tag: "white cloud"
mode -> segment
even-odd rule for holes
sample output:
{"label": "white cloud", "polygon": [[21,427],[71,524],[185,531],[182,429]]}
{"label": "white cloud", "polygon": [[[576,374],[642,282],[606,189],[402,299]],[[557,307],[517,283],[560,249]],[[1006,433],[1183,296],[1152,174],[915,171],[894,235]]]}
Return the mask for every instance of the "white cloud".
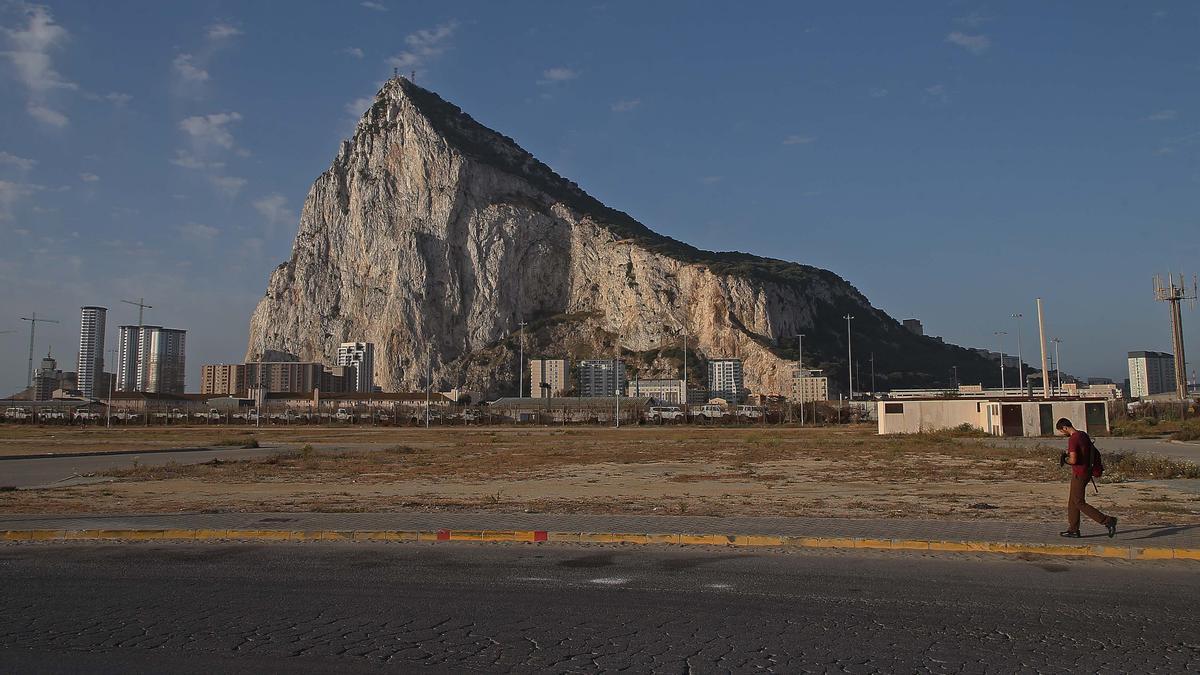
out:
{"label": "white cloud", "polygon": [[797,135],[788,135],[781,143],[785,145],[806,145],[815,141],[816,137]]}
{"label": "white cloud", "polygon": [[188,238],[201,241],[210,241],[220,234],[220,230],[215,227],[199,223],[188,223],[174,228],[182,235]]}
{"label": "white cloud", "polygon": [[51,56],[52,51],[70,40],[67,30],[57,23],[46,7],[27,4],[24,8],[28,22],[24,27],[15,29],[0,28],[6,39],[7,50],[3,52],[14,68],[18,80],[28,92],[26,111],[39,122],[60,128],[68,123],[68,118],[61,112],[50,107],[47,100],[53,92],[66,90],[73,91],[78,88],[76,84],[65,79],[54,67]]}
{"label": "white cloud", "polygon": [[211,176],[210,180],[216,189],[225,197],[232,199],[236,197],[247,183],[246,179],[229,176]]}
{"label": "white cloud", "polygon": [[191,152],[184,150],[176,150],[176,156],[168,161],[172,164],[183,168],[196,170],[209,169],[220,169],[224,168],[224,162],[213,162],[202,160]]}
{"label": "white cloud", "polygon": [[699,181],[703,184],[708,185],[712,185],[721,182],[724,178],[721,176],[717,176],[705,176],[700,178]]}
{"label": "white cloud", "polygon": [[36,192],[44,189],[44,186],[21,182],[11,181],[0,179],[0,221],[10,220],[14,209],[19,202],[31,196]]}
{"label": "white cloud", "polygon": [[254,208],[262,215],[269,225],[284,224],[295,222],[298,218],[293,212],[286,207],[286,199],[282,194],[274,193],[257,200],[253,204]]}
{"label": "white cloud", "polygon": [[344,54],[350,56],[354,58],[360,59],[364,58],[364,52],[361,48],[353,47],[348,47],[341,51]]}
{"label": "white cloud", "polygon": [[0,151],[0,164],[11,166],[22,172],[28,172],[37,164],[36,160],[24,158],[20,157],[4,151]]}
{"label": "white cloud", "polygon": [[362,7],[376,11],[381,11],[379,12],[387,11],[388,8],[384,5],[382,3],[371,0],[367,0],[360,3]]}
{"label": "white cloud", "polygon": [[100,177],[93,173],[85,172],[80,174],[80,178],[83,182],[90,183],[96,182],[100,181]]}
{"label": "white cloud", "polygon": [[242,119],[241,115],[236,112],[229,112],[190,117],[186,118],[179,123],[180,128],[192,137],[194,141],[201,145],[214,145],[230,150],[235,149],[235,141],[227,126]]}
{"label": "white cloud", "polygon": [[423,65],[444,52],[448,47],[448,42],[457,28],[457,21],[450,21],[430,29],[421,29],[404,37],[407,49],[387,60],[388,65],[400,69],[413,69]]}
{"label": "white cloud", "polygon": [[348,114],[356,118],[360,117],[374,102],[374,97],[369,96],[359,98],[345,104],[345,109]]}
{"label": "white cloud", "polygon": [[220,41],[229,39],[242,34],[241,30],[234,26],[223,22],[219,22],[209,26],[206,33],[208,40],[213,41]]}
{"label": "white cloud", "polygon": [[945,103],[949,100],[947,89],[943,84],[934,84],[924,89],[924,93],[926,94],[925,100],[928,101],[941,103]]}
{"label": "white cloud", "polygon": [[210,79],[209,73],[203,68],[195,64],[193,54],[182,53],[175,58],[172,65],[175,72],[181,81],[186,84],[193,84],[205,82]]}
{"label": "white cloud", "polygon": [[985,35],[971,35],[959,31],[955,31],[948,34],[945,41],[954,44],[963,48],[975,55],[979,55],[987,51],[991,44],[990,38]]}
{"label": "white cloud", "polygon": [[991,21],[991,18],[974,12],[968,15],[954,18],[954,22],[971,28],[977,28],[982,25]]}
{"label": "white cloud", "polygon": [[870,96],[873,98],[881,98],[889,96],[889,90],[881,87],[877,87],[870,90]]}
{"label": "white cloud", "polygon": [[538,84],[554,84],[569,81],[579,77],[580,72],[574,70],[567,67],[553,67],[543,71],[542,79],[538,80]]}
{"label": "white cloud", "polygon": [[640,105],[640,99],[627,99],[625,100],[620,100],[612,104],[611,109],[615,112],[627,112],[634,109]]}
{"label": "white cloud", "polygon": [[1178,111],[1171,109],[1165,109],[1153,113],[1146,117],[1146,120],[1151,121],[1167,121],[1176,119],[1178,116]]}

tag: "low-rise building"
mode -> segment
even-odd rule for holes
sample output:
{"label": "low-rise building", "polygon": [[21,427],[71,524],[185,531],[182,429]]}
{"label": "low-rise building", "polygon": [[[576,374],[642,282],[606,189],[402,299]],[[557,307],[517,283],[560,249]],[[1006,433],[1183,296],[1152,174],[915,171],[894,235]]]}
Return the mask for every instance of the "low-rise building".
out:
{"label": "low-rise building", "polygon": [[877,403],[878,434],[924,433],[967,426],[994,436],[1054,436],[1057,419],[1065,417],[1071,420],[1075,428],[1095,436],[1107,434],[1109,430],[1107,401],[1091,399],[1053,399],[1049,400],[1008,397],[981,397],[977,398],[935,398],[892,400],[882,400]]}
{"label": "low-rise building", "polygon": [[829,389],[828,378],[822,375],[822,370],[804,369],[797,368],[792,371],[791,385],[787,397],[791,402],[806,403],[827,401],[829,397]]}

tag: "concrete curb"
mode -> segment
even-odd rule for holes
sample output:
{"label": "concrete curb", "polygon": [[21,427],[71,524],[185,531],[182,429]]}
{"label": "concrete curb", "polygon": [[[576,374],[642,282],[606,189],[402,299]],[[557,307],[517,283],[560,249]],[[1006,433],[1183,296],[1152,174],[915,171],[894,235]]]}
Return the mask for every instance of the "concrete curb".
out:
{"label": "concrete curb", "polygon": [[1050,544],[978,541],[759,535],[605,533],[601,532],[557,532],[538,530],[285,530],[258,529],[112,529],[66,530],[34,529],[30,530],[0,530],[0,541],[210,541],[214,540],[301,541],[522,542],[703,545],[718,546],[968,552],[1014,555],[1076,556],[1133,560],[1200,560],[1200,549],[1184,548]]}

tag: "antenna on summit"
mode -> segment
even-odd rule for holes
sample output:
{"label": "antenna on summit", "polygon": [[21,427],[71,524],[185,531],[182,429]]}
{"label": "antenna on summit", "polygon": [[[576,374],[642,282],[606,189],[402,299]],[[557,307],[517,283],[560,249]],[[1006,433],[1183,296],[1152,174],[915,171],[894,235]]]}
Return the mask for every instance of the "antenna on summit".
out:
{"label": "antenna on summit", "polygon": [[410,81],[415,84],[415,70],[411,70],[413,71],[410,71]]}

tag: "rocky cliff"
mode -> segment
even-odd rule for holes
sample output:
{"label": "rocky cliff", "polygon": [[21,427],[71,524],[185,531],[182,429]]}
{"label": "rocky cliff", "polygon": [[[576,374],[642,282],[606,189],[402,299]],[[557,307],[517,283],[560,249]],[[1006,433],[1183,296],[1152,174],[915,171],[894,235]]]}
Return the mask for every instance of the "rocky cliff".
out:
{"label": "rocky cliff", "polygon": [[252,317],[247,359],[270,348],[284,350],[312,360],[332,360],[341,341],[360,340],[376,343],[375,381],[387,391],[423,387],[427,366],[437,387],[463,386],[491,394],[515,392],[518,323],[525,320],[526,355],[610,359],[619,351],[641,377],[678,376],[685,327],[693,382],[703,357],[742,357],[747,386],[756,391],[785,391],[796,356],[796,334],[804,333],[805,363],[831,367],[831,383],[845,382],[845,313],[853,314],[855,347],[866,380],[868,352],[873,354],[881,383],[918,385],[946,379],[952,364],[966,377],[991,366],[968,351],[909,333],[840,277],[822,269],[743,254],[705,252],[655,233],[625,214],[604,206],[519,147],[429,91],[399,77],[386,83],[330,166],[313,184],[303,208],[291,258],[272,273],[267,290]]}

